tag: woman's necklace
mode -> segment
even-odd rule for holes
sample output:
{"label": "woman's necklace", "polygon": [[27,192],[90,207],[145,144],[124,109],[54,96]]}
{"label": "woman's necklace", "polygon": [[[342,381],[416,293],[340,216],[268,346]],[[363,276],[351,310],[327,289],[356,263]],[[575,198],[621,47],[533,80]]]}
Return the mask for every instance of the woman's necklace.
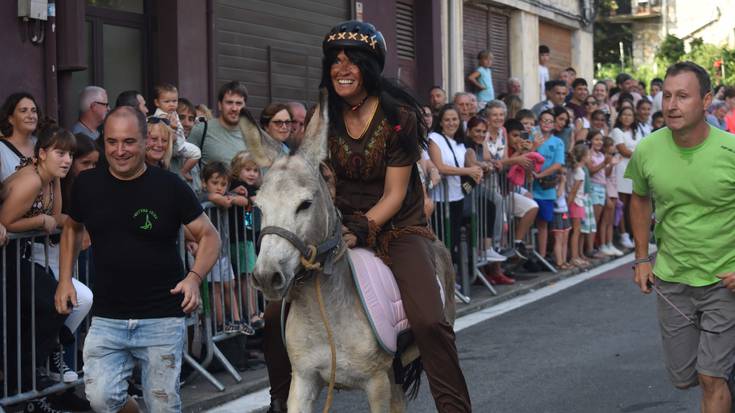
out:
{"label": "woman's necklace", "polygon": [[[348,124],[345,125],[347,130],[348,135],[354,140],[358,140],[362,138],[367,131],[371,124],[377,112],[378,104],[377,100],[372,110],[372,114],[370,116],[366,121],[359,135],[356,135],[351,132]],[[359,113],[357,116],[359,121]]]}
{"label": "woman's necklace", "polygon": [[366,102],[370,95],[366,95],[359,103],[355,105],[350,107],[350,110],[353,112],[357,111],[362,105]]}

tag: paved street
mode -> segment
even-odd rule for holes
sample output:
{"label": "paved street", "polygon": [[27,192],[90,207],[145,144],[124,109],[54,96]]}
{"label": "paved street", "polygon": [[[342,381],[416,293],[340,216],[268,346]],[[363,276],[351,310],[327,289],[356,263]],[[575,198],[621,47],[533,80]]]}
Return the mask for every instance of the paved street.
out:
{"label": "paved street", "polygon": [[[631,282],[628,263],[563,291],[462,330],[458,334],[461,362],[468,380],[475,412],[647,412],[692,412],[698,410],[699,390],[684,392],[675,390],[667,380],[660,354],[660,341],[656,322],[654,297],[640,295]],[[333,412],[368,412],[364,394],[342,392],[336,394]],[[435,410],[424,379],[420,397],[409,405],[408,412],[430,412]]]}

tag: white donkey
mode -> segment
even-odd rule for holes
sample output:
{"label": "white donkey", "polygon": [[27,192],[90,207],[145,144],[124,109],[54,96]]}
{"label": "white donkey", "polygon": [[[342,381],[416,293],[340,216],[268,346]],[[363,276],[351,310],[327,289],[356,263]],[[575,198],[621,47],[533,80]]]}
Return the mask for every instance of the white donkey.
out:
{"label": "white donkey", "polygon": [[[257,204],[262,212],[261,248],[255,265],[253,284],[262,291],[268,300],[286,300],[290,302],[290,310],[285,325],[286,346],[292,366],[293,374],[287,406],[289,413],[311,412],[321,389],[330,382],[331,354],[328,333],[321,317],[316,280],[320,283],[326,317],[333,333],[333,341],[336,351],[336,386],[341,389],[361,389],[367,392],[371,413],[405,412],[405,392],[409,383],[395,384],[393,370],[393,356],[381,348],[374,335],[355,287],[341,235],[341,224],[327,185],[320,173],[319,163],[326,158],[328,123],[325,97],[308,125],[302,145],[298,151],[290,156],[280,156],[282,145],[271,138],[246,116],[241,117],[240,127],[249,150],[260,166],[269,168],[257,198]],[[445,313],[450,323],[454,321],[454,272],[448,252],[438,240],[435,244],[436,269],[446,297]],[[414,346],[412,351],[405,352],[401,360],[405,365],[419,355]],[[321,269],[307,270],[315,263],[321,263]]]}

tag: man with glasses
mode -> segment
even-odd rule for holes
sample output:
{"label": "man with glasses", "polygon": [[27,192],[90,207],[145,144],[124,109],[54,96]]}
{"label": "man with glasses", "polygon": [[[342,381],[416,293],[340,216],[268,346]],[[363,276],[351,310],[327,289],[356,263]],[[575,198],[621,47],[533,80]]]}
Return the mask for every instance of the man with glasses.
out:
{"label": "man with glasses", "polygon": [[[641,140],[627,166],[625,177],[632,180],[631,219],[635,242],[634,281],[643,293],[656,292],[664,360],[672,382],[677,388],[684,389],[702,385],[702,413],[730,413],[731,409],[735,356],[735,226],[735,136],[708,125],[705,119],[706,110],[712,102],[711,83],[708,73],[701,67],[691,62],[681,62],[668,67],[663,88],[663,111],[667,126]],[[659,250],[654,267],[649,254],[649,229],[651,225],[652,198],[656,206],[655,232]]]}
{"label": "man with glasses", "polygon": [[99,128],[102,124],[110,108],[106,90],[97,86],[86,86],[81,93],[79,101],[80,115],[79,120],[72,126],[71,131],[74,134],[81,133],[96,141],[100,134]]}

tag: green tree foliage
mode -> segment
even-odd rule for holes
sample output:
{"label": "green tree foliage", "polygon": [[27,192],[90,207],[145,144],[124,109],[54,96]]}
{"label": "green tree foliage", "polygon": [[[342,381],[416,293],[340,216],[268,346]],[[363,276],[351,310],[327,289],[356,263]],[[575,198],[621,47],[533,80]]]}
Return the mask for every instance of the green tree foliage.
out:
{"label": "green tree foliage", "polygon": [[714,84],[723,84],[735,86],[735,49],[729,49],[725,46],[718,46],[704,42],[701,38],[692,39],[689,45],[689,52],[685,51],[684,42],[672,35],[668,35],[660,47],[656,55],[656,60],[655,64],[632,67],[628,61],[622,68],[619,63],[607,62],[598,65],[596,79],[610,78],[614,79],[618,73],[623,72],[631,74],[635,79],[642,80],[648,83],[655,77],[663,77],[668,66],[678,61],[691,61],[698,64],[708,71]]}
{"label": "green tree foliage", "polygon": [[685,54],[685,46],[683,41],[675,36],[670,34],[668,34],[660,46],[656,54],[657,59],[666,66],[679,61]]}
{"label": "green tree foliage", "polygon": [[601,64],[620,64],[620,49],[619,45],[622,41],[626,60],[631,56],[632,45],[633,37],[630,24],[611,23],[604,21],[604,17],[610,16],[619,11],[619,3],[614,0],[600,0],[598,7],[598,14],[601,18],[594,24],[594,62]]}

